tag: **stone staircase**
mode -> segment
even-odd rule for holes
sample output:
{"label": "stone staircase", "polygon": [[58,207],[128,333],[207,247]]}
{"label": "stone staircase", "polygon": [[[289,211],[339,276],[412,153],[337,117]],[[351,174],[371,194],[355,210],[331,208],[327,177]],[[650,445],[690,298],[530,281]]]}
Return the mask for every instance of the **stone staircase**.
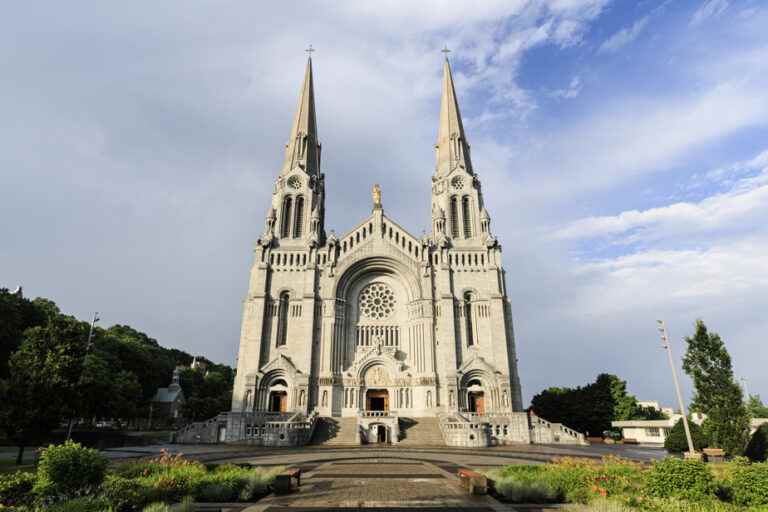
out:
{"label": "stone staircase", "polygon": [[314,445],[335,446],[356,446],[360,445],[360,436],[358,430],[357,417],[345,418],[320,417],[317,421],[312,439],[310,443]]}
{"label": "stone staircase", "polygon": [[400,434],[399,446],[445,446],[439,423],[439,419],[434,417],[406,418],[402,416],[399,420]]}

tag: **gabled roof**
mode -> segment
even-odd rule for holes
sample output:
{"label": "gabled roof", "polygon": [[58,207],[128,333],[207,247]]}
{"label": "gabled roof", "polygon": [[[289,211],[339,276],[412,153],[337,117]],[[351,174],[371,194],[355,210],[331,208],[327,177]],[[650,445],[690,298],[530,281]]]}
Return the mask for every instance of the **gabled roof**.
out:
{"label": "gabled roof", "polygon": [[172,403],[178,400],[184,401],[185,399],[183,391],[180,386],[176,385],[172,385],[166,388],[158,388],[155,395],[152,400],[152,402],[168,403]]}

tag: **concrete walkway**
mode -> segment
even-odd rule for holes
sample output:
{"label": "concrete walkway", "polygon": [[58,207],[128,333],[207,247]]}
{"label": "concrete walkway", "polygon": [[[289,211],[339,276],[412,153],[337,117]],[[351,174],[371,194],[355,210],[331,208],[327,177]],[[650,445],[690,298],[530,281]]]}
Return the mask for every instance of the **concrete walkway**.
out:
{"label": "concrete walkway", "polygon": [[280,496],[271,495],[260,501],[257,505],[247,508],[246,512],[287,512],[348,509],[384,510],[413,509],[433,511],[469,510],[482,512],[508,509],[489,496],[470,496],[459,484],[455,474],[437,465],[424,462],[375,457],[317,464],[305,470],[301,487],[293,493]]}

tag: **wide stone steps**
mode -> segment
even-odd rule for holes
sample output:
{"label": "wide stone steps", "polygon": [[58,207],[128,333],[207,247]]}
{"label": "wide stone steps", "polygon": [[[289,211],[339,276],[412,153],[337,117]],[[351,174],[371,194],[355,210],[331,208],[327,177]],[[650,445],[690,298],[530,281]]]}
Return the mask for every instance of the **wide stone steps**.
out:
{"label": "wide stone steps", "polygon": [[315,445],[338,446],[358,446],[360,443],[360,437],[356,417],[344,418],[320,417],[317,421],[311,443]]}
{"label": "wide stone steps", "polygon": [[439,421],[437,418],[427,417],[413,418],[399,417],[400,437],[399,446],[444,446],[445,444],[440,428]]}

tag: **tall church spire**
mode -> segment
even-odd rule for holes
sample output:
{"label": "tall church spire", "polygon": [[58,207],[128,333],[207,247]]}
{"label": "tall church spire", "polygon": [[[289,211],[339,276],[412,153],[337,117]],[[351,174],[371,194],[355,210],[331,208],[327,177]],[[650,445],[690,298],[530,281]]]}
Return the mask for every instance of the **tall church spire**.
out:
{"label": "tall church spire", "polygon": [[469,145],[466,139],[459,109],[449,61],[446,53],[443,70],[442,92],[439,129],[436,150],[437,161],[436,166],[436,175],[447,175],[457,167],[463,167],[469,174],[473,172],[470,158]]}
{"label": "tall church spire", "polygon": [[286,146],[285,159],[281,174],[286,174],[298,167],[308,174],[316,176],[320,175],[320,145],[317,135],[317,127],[314,96],[311,54],[307,62],[303,85],[300,93],[298,105],[291,131],[290,137]]}

